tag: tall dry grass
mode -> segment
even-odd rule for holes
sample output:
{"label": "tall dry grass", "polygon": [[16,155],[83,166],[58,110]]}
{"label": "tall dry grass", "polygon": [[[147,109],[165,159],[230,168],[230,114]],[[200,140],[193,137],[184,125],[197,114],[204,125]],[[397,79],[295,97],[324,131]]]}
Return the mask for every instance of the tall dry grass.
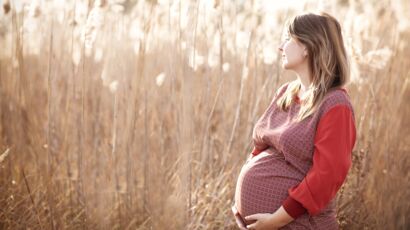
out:
{"label": "tall dry grass", "polygon": [[346,183],[338,194],[338,219],[342,229],[409,229],[410,209],[409,201],[410,97],[409,80],[410,22],[408,1],[365,1],[299,2],[284,7],[275,1],[220,1],[70,1],[3,1],[3,11],[0,15],[0,146],[0,229],[235,229],[234,220],[230,212],[236,178],[251,148],[251,132],[254,124],[267,105],[279,85],[294,78],[293,74],[281,71],[277,50],[286,17],[301,12],[323,9],[336,16],[342,24],[352,63],[352,83],[347,87],[355,108],[358,134],[353,154],[354,162]]}

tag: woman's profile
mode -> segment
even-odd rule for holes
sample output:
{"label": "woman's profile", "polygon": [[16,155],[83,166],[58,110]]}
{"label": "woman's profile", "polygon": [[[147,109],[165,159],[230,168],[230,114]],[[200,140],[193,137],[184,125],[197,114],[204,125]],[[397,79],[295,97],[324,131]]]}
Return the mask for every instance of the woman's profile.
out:
{"label": "woman's profile", "polygon": [[336,194],[344,182],[351,165],[351,155],[356,139],[356,133],[354,111],[345,87],[349,78],[349,65],[339,22],[327,13],[314,14],[308,13],[292,18],[287,26],[287,37],[279,47],[282,57],[282,68],[296,72],[297,80],[285,83],[278,88],[270,104],[255,125],[252,136],[254,147],[238,176],[235,194],[234,214],[239,227],[245,229],[324,229],[329,230],[338,229],[335,202]]}

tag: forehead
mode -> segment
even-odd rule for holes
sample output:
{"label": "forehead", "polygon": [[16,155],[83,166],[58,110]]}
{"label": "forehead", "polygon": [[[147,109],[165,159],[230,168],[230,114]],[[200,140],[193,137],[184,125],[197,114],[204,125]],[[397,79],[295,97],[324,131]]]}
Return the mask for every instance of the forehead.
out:
{"label": "forehead", "polygon": [[282,31],[282,34],[285,35],[291,36],[290,35],[291,26],[293,21],[292,19],[291,19],[287,19],[284,24]]}
{"label": "forehead", "polygon": [[291,36],[288,30],[283,30],[282,34],[281,35],[282,38],[290,38]]}

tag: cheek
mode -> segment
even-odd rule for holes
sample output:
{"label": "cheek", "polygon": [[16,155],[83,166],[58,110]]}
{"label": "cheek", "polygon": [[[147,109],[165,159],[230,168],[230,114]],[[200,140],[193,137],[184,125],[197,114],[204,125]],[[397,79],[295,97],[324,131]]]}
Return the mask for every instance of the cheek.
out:
{"label": "cheek", "polygon": [[286,60],[289,66],[290,65],[294,65],[299,63],[304,60],[303,59],[302,55],[300,52],[299,48],[295,45],[290,44],[290,45],[284,48],[285,56],[286,56]]}

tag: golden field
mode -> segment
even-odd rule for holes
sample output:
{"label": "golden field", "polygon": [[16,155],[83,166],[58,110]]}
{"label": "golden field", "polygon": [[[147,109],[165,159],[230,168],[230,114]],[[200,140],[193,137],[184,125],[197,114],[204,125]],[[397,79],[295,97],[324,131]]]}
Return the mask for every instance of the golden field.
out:
{"label": "golden field", "polygon": [[276,89],[283,83],[295,79],[295,75],[282,69],[277,48],[282,40],[285,20],[298,13],[323,10],[335,16],[341,23],[351,63],[352,78],[347,88],[355,109],[357,138],[353,154],[353,164],[346,182],[337,195],[338,218],[341,229],[410,229],[410,90],[409,86],[410,68],[410,2],[403,0],[382,0],[286,1],[195,1],[77,0],[73,1],[51,0],[2,0],[0,19],[0,229],[237,229],[231,211],[236,179],[242,165],[252,149],[251,135],[254,124],[268,105]]}

